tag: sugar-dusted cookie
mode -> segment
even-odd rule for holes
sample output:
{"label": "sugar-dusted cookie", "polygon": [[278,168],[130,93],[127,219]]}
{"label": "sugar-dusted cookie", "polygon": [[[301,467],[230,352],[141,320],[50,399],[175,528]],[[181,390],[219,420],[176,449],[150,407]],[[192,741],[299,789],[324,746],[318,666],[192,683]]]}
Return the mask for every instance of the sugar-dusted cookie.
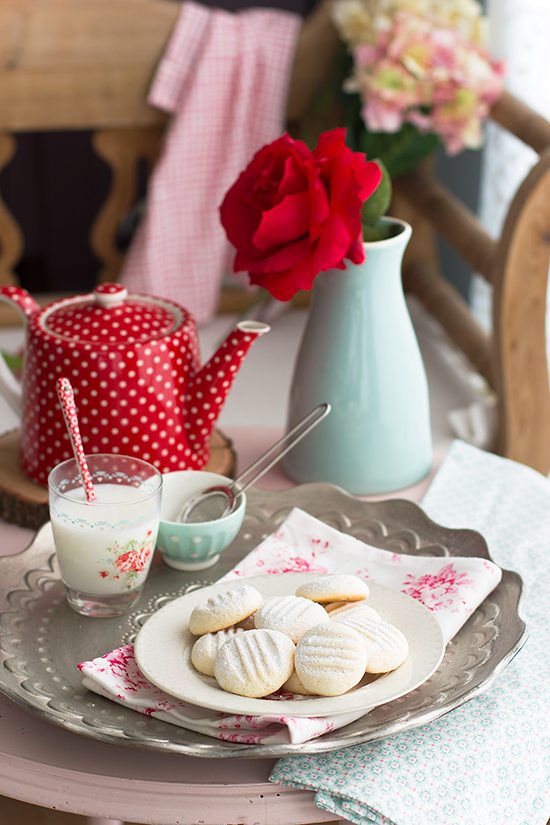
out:
{"label": "sugar-dusted cookie", "polygon": [[357,632],[347,625],[335,622],[330,622],[311,629],[304,634],[296,649],[295,666],[297,675],[304,686],[309,692],[325,696],[333,696],[340,695],[356,685],[364,675],[367,662],[366,647],[362,638]]}
{"label": "sugar-dusted cookie", "polygon": [[213,633],[209,633],[204,635],[197,639],[193,646],[191,653],[191,660],[194,667],[201,673],[208,676],[214,676],[214,664],[217,654],[223,645],[236,634],[245,632],[245,629],[239,626],[233,626]]}
{"label": "sugar-dusted cookie", "polygon": [[313,692],[307,690],[302,683],[297,674],[295,670],[288,680],[283,684],[283,689],[289,692],[294,694],[305,695],[315,695],[311,693]]}
{"label": "sugar-dusted cookie", "polygon": [[255,612],[263,604],[263,599],[260,593],[253,587],[245,585],[237,589],[228,590],[212,596],[203,604],[196,606],[191,614],[189,622],[189,630],[194,635],[202,635],[224,629],[244,620]]}
{"label": "sugar-dusted cookie", "polygon": [[341,621],[344,617],[349,618],[356,615],[362,615],[367,616],[376,621],[381,621],[381,618],[377,611],[370,607],[363,601],[359,602],[347,602],[331,603],[323,606],[327,612],[331,621]]}
{"label": "sugar-dusted cookie", "polygon": [[350,605],[352,606],[357,603],[351,602],[352,603],[346,602],[331,602],[323,604],[324,609],[329,613],[330,613],[340,607],[346,605]]}
{"label": "sugar-dusted cookie", "polygon": [[250,630],[255,629],[255,617],[256,613],[253,613],[245,619],[243,621],[239,622],[238,627],[239,627],[245,630]]}
{"label": "sugar-dusted cookie", "polygon": [[375,674],[387,672],[393,670],[403,663],[408,656],[409,646],[406,638],[400,630],[388,622],[372,620],[369,616],[357,614],[348,618],[344,617],[340,620],[334,621],[333,625],[342,624],[352,628],[363,637],[367,653],[367,661],[366,672]]}
{"label": "sugar-dusted cookie", "polygon": [[277,630],[289,636],[296,644],[306,631],[312,627],[329,621],[328,615],[322,606],[308,599],[291,595],[268,598],[255,615],[255,628],[264,628]]}
{"label": "sugar-dusted cookie", "polygon": [[337,602],[350,602],[359,601],[367,598],[369,594],[369,589],[366,583],[358,577],[350,574],[327,574],[308,581],[299,587],[296,591],[296,596],[301,596],[322,604]]}
{"label": "sugar-dusted cookie", "polygon": [[221,648],[215,660],[214,675],[221,688],[229,692],[244,696],[256,698],[266,696],[277,690],[288,680],[294,669],[295,645],[289,637],[275,630],[259,629],[242,632],[228,640]]}

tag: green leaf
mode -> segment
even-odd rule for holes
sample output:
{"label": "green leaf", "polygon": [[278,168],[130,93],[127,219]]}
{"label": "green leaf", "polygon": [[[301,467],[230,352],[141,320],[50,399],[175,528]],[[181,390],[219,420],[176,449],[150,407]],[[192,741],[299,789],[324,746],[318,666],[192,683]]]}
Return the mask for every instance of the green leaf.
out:
{"label": "green leaf", "polygon": [[392,198],[392,188],[391,179],[385,164],[379,159],[375,160],[381,170],[382,176],[381,180],[377,188],[374,192],[364,203],[362,209],[362,222],[363,226],[374,226],[385,213],[388,209]]}
{"label": "green leaf", "polygon": [[421,134],[416,127],[410,124],[406,124],[396,133],[378,133],[368,132],[361,122],[362,128],[359,137],[361,150],[369,157],[379,158],[385,165],[392,180],[403,174],[417,168],[421,161],[435,151],[441,143],[435,134]]}
{"label": "green leaf", "polygon": [[8,367],[16,374],[22,370],[23,366],[23,357],[19,355],[1,351],[1,354]]}
{"label": "green leaf", "polygon": [[372,226],[368,225],[363,225],[363,240],[366,242],[371,242],[385,240],[392,237],[396,234],[395,226],[391,223],[386,223],[380,222],[377,224]]}

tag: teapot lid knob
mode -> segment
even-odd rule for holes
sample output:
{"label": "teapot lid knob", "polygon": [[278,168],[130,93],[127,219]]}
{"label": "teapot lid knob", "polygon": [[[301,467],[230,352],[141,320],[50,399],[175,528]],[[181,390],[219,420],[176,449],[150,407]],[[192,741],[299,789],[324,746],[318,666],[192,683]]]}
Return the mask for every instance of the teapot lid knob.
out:
{"label": "teapot lid knob", "polygon": [[120,305],[128,297],[128,292],[126,288],[120,284],[114,283],[104,283],[97,286],[93,292],[96,302],[103,307],[110,308]]}

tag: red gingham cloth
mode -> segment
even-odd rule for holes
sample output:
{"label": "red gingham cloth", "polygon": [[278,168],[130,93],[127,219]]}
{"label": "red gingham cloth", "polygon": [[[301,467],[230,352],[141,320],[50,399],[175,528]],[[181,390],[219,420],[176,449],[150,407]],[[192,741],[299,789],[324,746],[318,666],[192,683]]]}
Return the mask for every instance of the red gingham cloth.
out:
{"label": "red gingham cloth", "polygon": [[148,95],[151,104],[173,114],[167,133],[163,151],[149,182],[147,211],[126,257],[121,279],[130,291],[146,292],[178,301],[187,307],[199,322],[207,320],[215,312],[221,277],[230,271],[233,251],[220,224],[218,208],[226,191],[257,150],[283,132],[287,89],[301,18],[293,13],[269,9],[251,9],[234,14],[185,1]]}

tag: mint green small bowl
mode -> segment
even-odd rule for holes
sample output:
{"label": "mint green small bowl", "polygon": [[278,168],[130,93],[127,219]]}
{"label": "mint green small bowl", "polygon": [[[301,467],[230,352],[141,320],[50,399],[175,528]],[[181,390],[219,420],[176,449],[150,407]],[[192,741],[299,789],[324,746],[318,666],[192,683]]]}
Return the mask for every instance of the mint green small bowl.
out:
{"label": "mint green small bowl", "polygon": [[246,510],[246,497],[243,492],[238,498],[235,510],[228,515],[218,520],[193,524],[188,524],[175,521],[183,505],[191,496],[208,488],[222,484],[227,485],[232,484],[232,479],[215,473],[199,471],[177,471],[163,475],[161,511],[157,547],[166,563],[177,570],[188,571],[196,571],[205,569],[215,564],[218,560],[221,552],[231,544],[240,530]]}

